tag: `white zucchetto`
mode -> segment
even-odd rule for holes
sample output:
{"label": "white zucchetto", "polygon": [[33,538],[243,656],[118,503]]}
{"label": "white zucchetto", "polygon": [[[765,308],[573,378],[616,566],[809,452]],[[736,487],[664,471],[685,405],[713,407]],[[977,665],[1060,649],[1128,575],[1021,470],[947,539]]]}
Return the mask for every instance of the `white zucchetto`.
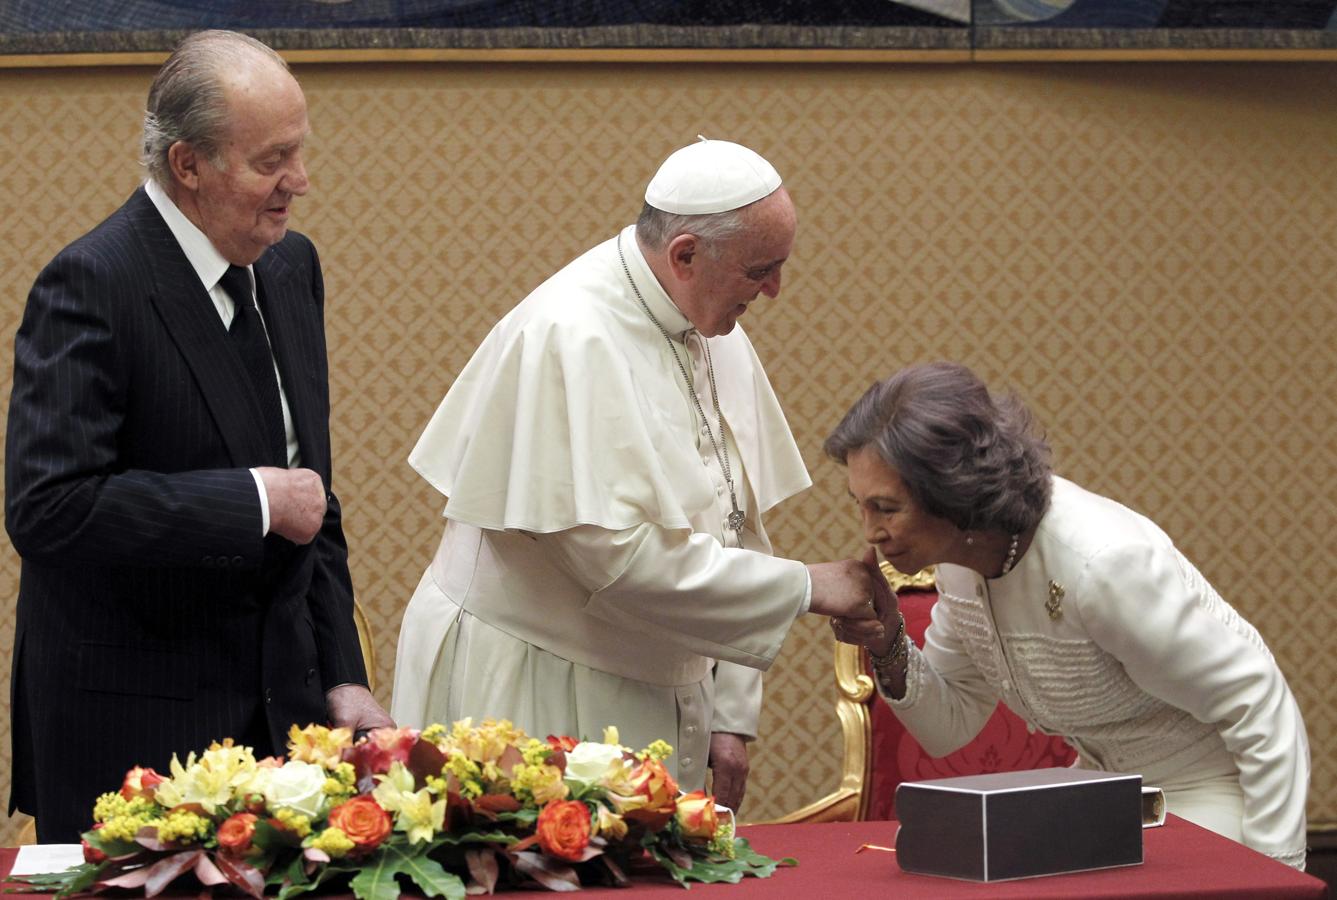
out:
{"label": "white zucchetto", "polygon": [[698,142],[677,150],[666,159],[647,186],[644,199],[650,206],[665,212],[682,215],[712,214],[737,209],[768,196],[781,186],[781,177],[773,166],[757,153],[737,143],[701,138]]}

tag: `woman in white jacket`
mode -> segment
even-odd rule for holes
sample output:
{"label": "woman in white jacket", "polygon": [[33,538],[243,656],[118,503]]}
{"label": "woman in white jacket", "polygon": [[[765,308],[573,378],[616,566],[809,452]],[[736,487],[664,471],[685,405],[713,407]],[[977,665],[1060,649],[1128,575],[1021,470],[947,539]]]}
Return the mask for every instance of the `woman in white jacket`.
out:
{"label": "woman in white jacket", "polygon": [[1063,736],[1079,753],[1082,767],[1142,774],[1145,782],[1165,789],[1168,811],[1303,869],[1310,760],[1305,727],[1293,695],[1262,638],[1214,589],[1151,520],[1052,474],[1047,443],[1033,431],[1031,415],[1014,396],[995,397],[969,369],[953,363],[912,366],[871,387],[826,440],[826,453],[847,466],[850,492],[860,507],[866,538],[896,569],[911,573],[935,564],[939,598],[921,651],[905,638],[903,619],[890,592],[879,605],[879,620],[831,620],[837,639],[869,648],[880,693],[911,733],[934,755],[946,755],[973,739],[999,699],[1036,729]]}

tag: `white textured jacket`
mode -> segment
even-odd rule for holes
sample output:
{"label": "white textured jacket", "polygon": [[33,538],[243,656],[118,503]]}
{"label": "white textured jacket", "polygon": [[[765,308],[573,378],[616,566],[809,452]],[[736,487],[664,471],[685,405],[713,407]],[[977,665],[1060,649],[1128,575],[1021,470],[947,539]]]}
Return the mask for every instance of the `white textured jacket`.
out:
{"label": "white textured jacket", "polygon": [[[1006,576],[989,580],[964,567],[943,564],[936,570],[939,594],[922,652],[911,647],[905,698],[886,702],[930,753],[945,756],[975,737],[999,699],[1034,727],[1063,737],[1080,753],[1082,766],[1143,775],[1145,784],[1193,786],[1196,773],[1237,772],[1244,813],[1235,837],[1256,850],[1295,866],[1303,866],[1310,762],[1307,735],[1296,701],[1260,634],[1223,599],[1153,522],[1121,505],[1055,477],[1051,503],[1026,554]],[[1166,792],[1173,813],[1174,791]]]}

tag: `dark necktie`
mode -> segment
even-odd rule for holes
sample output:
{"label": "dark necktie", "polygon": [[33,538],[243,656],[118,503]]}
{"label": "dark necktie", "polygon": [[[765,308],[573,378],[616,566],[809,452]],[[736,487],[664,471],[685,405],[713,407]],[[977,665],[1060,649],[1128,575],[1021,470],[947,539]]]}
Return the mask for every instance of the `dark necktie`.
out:
{"label": "dark necktie", "polygon": [[260,406],[264,420],[266,444],[269,454],[266,464],[287,468],[287,445],[278,385],[275,375],[273,355],[251,291],[250,278],[245,268],[231,264],[220,280],[220,284],[234,302],[235,310],[229,333],[249,377],[250,387]]}

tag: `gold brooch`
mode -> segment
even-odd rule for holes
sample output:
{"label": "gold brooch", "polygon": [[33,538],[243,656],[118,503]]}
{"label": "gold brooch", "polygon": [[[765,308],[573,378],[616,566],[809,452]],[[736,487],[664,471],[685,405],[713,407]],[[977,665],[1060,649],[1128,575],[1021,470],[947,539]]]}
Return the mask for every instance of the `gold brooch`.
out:
{"label": "gold brooch", "polygon": [[1062,598],[1065,594],[1065,590],[1062,585],[1053,580],[1049,580],[1049,593],[1048,598],[1045,604],[1045,608],[1050,618],[1056,621],[1062,617],[1063,613],[1061,602]]}

